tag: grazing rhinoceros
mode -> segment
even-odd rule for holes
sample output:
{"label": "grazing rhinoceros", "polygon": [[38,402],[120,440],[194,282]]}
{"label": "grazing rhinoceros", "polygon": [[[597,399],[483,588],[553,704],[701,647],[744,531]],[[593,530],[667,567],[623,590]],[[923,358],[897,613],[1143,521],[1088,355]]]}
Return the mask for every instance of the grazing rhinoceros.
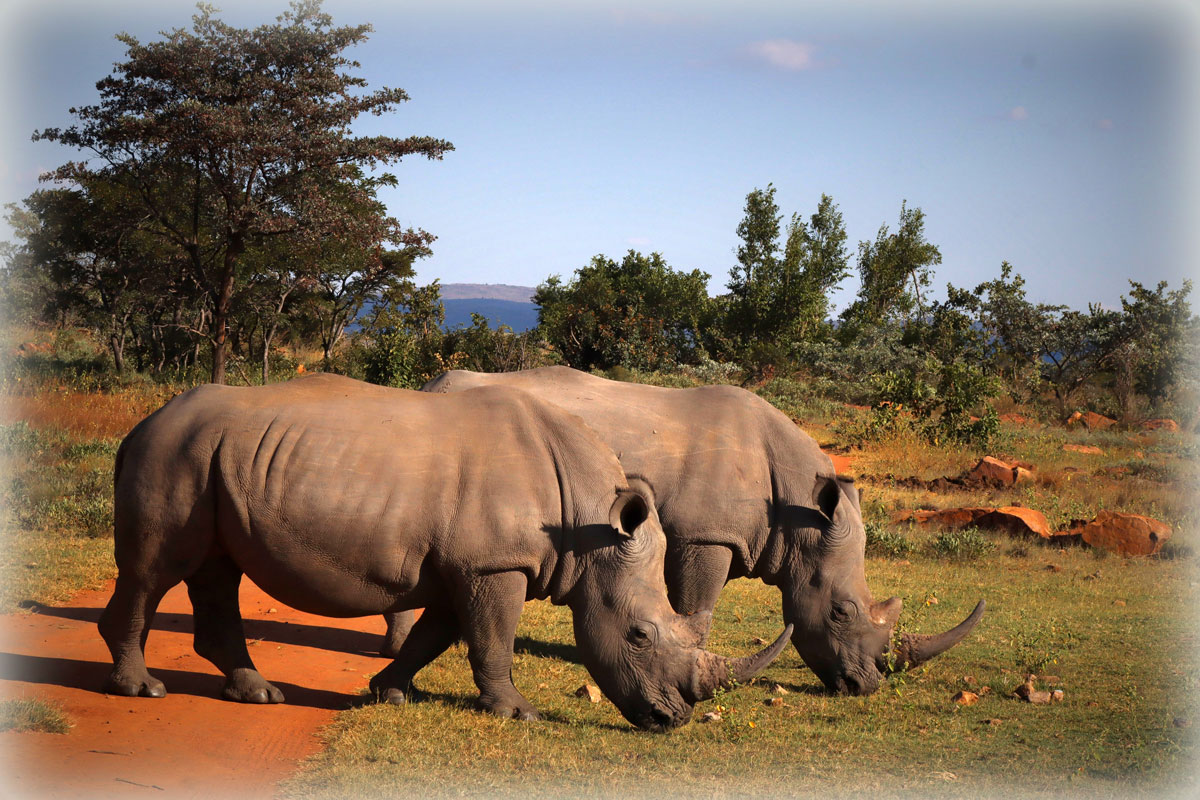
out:
{"label": "grazing rhinoceros", "polygon": [[[794,626],[792,641],[799,654],[831,692],[862,695],[875,691],[885,671],[926,661],[962,641],[983,614],[982,600],[960,625],[937,636],[904,634],[889,655],[892,634],[902,609],[899,597],[875,603],[866,584],[864,569],[865,532],[854,482],[836,476],[831,460],[788,417],[751,392],[726,385],[673,389],[611,381],[562,366],[491,375],[452,370],[427,383],[423,391],[448,393],[485,385],[503,385],[525,390],[582,418],[615,452],[627,474],[649,482],[667,539],[666,580],[673,608],[685,614],[714,608],[721,588],[730,578],[753,577],[782,589],[784,622]],[[383,653],[392,652],[412,625],[412,615],[390,615]]]}
{"label": "grazing rhinoceros", "polygon": [[107,690],[121,695],[161,697],[165,687],[146,670],[142,652],[156,606],[167,589],[186,580],[194,611],[195,649],[225,673],[224,697],[254,703],[281,702],[284,696],[256,671],[246,648],[237,591],[243,573],[279,601],[322,616],[358,616],[425,607],[420,626],[407,638],[394,661],[371,681],[371,689],[392,702],[403,702],[413,675],[459,638],[464,637],[482,708],[503,716],[537,719],[537,712],[511,683],[515,628],[525,599],[544,598],[572,607],[579,653],[597,683],[631,723],[659,731],[685,723],[698,699],[759,672],[786,644],[786,635],[754,657],[728,660],[700,649],[711,615],[678,616],[668,603],[663,577],[665,538],[647,491],[627,481],[613,453],[577,418],[525,393],[495,386],[448,397],[379,387],[323,374],[263,388],[198,387],[173,400],[133,429],[117,453],[115,487],[115,553],[119,572],[116,589],[98,624],[115,660]]}

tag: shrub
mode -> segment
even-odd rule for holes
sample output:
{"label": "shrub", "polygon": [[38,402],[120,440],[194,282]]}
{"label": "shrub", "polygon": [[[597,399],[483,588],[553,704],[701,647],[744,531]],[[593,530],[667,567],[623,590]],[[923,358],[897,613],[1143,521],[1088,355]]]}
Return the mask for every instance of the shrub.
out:
{"label": "shrub", "polygon": [[996,545],[978,529],[971,526],[959,529],[942,531],[930,544],[931,553],[938,557],[956,560],[973,560],[989,554],[996,549]]}
{"label": "shrub", "polygon": [[912,543],[899,531],[890,529],[880,522],[870,521],[865,523],[866,541],[866,553],[869,555],[895,559],[900,559],[910,554],[913,549]]}

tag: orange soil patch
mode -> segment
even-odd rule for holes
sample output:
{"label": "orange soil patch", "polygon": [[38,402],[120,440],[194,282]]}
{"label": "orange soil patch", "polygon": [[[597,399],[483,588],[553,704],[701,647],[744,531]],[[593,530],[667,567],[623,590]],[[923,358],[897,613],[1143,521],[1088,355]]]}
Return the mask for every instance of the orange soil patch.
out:
{"label": "orange soil patch", "polygon": [[38,698],[59,703],[75,723],[69,734],[0,732],[0,749],[6,761],[0,796],[126,798],[137,796],[175,798],[235,797],[254,800],[274,797],[276,782],[294,772],[299,761],[321,748],[315,733],[335,712],[355,704],[370,675],[387,663],[375,655],[384,626],[381,616],[334,620],[298,612],[271,599],[247,580],[242,580],[241,605],[251,654],[265,677],[285,692],[286,704],[256,707],[219,699],[223,679],[213,665],[192,652],[192,617],[184,585],[177,586],[163,599],[145,650],[149,670],[166,684],[168,696],[160,699],[107,696],[100,692],[112,664],[95,625],[112,589],[82,593],[66,607],[39,607],[35,613],[0,616],[0,690],[5,698]]}
{"label": "orange soil patch", "polygon": [[836,472],[839,475],[848,473],[851,470],[852,462],[851,456],[838,454],[826,453],[831,459]]}

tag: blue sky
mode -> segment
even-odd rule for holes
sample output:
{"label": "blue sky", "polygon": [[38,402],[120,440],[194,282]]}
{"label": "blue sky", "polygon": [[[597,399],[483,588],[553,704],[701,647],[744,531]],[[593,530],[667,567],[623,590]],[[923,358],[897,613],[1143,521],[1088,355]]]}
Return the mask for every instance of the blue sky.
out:
{"label": "blue sky", "polygon": [[[1197,211],[1197,6],[1183,2],[989,4],[907,3],[900,12],[878,3],[539,3],[419,2],[383,4],[327,0],[325,8],[339,24],[373,23],[376,32],[353,53],[370,85],[401,87],[413,98],[393,115],[363,120],[359,131],[448,138],[457,148],[441,162],[407,161],[392,168],[401,185],[383,195],[394,217],[438,235],[433,256],[418,266],[422,280],[536,284],[552,273],[567,275],[599,252],[616,258],[629,249],[661,252],[673,267],[711,273],[710,291],[719,293],[735,260],[736,230],[747,191],[774,182],[783,214],[812,214],[822,192],[831,195],[845,216],[852,247],[886,223],[894,229],[902,200],[927,212],[927,236],[944,254],[934,283],[969,287],[995,276],[1006,259],[1026,278],[1032,299],[1081,307],[1092,301],[1116,306],[1129,278],[1174,286],[1195,274]],[[125,52],[112,36],[121,29],[147,40],[164,28],[189,25],[194,3],[160,0],[156,3],[0,0],[5,118],[0,123],[0,198],[11,203],[36,188],[36,174],[74,157],[54,144],[29,142],[32,129],[69,124],[68,107],[95,101],[94,85]],[[268,21],[285,7],[282,3],[225,3],[225,20],[246,26]],[[844,307],[858,288],[850,277],[834,299]]]}

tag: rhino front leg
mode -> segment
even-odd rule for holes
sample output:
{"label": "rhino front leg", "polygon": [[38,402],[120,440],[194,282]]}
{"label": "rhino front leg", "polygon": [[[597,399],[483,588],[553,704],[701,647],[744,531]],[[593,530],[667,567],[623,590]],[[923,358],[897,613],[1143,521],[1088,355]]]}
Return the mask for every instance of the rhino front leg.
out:
{"label": "rhino front leg", "polygon": [[534,720],[541,719],[540,714],[514,686],[511,673],[516,629],[526,596],[527,584],[525,576],[518,572],[505,572],[476,578],[461,589],[456,603],[475,683],[480,690],[479,707],[501,717]]}
{"label": "rhino front leg", "polygon": [[226,699],[240,702],[262,704],[284,702],[284,696],[279,689],[264,679],[254,666],[246,645],[238,595],[242,571],[226,556],[215,556],[206,560],[195,574],[185,580],[193,607],[194,629],[194,648],[197,653],[212,662],[227,678],[221,694]]}
{"label": "rhino front leg", "polygon": [[401,648],[413,627],[415,620],[415,612],[411,610],[393,612],[383,615],[387,626],[380,652],[381,657],[396,658],[401,653]]}
{"label": "rhino front leg", "polygon": [[[413,678],[419,671],[440,655],[459,638],[459,624],[456,616],[448,606],[427,607],[403,640],[393,661],[370,680],[370,688],[373,695],[380,700],[395,704],[402,704],[408,701]],[[399,612],[405,614],[411,619],[413,612]]]}

